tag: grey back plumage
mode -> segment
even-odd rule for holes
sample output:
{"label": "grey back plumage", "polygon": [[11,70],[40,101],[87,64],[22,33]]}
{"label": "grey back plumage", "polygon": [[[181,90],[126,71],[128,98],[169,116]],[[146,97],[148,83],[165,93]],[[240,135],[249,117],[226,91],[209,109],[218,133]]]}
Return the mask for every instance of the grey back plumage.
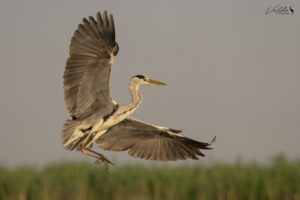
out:
{"label": "grey back plumage", "polygon": [[97,15],[97,21],[91,16],[88,20],[83,18],[83,23],[79,25],[72,38],[70,48],[70,55],[67,62],[64,74],[64,88],[66,105],[71,115],[75,118],[82,118],[93,113],[96,109],[101,109],[104,115],[110,113],[113,109],[114,104],[109,89],[109,81],[112,62],[111,63],[112,55],[117,55],[118,49],[118,45],[115,39],[115,32],[113,16],[111,14],[108,16],[106,10],[102,17],[99,11]]}

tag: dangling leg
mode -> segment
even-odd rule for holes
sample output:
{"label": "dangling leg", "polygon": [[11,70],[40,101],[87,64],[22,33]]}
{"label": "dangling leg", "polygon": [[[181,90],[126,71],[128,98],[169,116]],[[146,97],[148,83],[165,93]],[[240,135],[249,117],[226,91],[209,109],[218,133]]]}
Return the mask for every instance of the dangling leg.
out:
{"label": "dangling leg", "polygon": [[86,138],[80,143],[81,150],[82,150],[84,146],[87,142],[89,139],[93,134],[91,131]]}
{"label": "dangling leg", "polygon": [[100,154],[99,156],[99,154],[94,152],[90,153],[85,150],[88,150],[89,152],[89,147],[90,147],[92,143],[90,143],[90,141],[94,141],[94,137],[97,136],[98,133],[91,139],[90,139],[98,128],[101,126],[102,122],[99,122],[99,123],[92,127],[91,129],[85,131],[89,131],[88,135],[80,144],[81,152],[86,155],[94,157],[98,159],[100,158],[98,157],[102,155]]}
{"label": "dangling leg", "polygon": [[[93,142],[106,132],[106,130],[102,130],[104,131],[97,132],[95,136],[86,144],[86,143],[88,140],[89,139],[85,139],[85,144],[84,142],[81,150],[83,154],[88,155],[89,155],[98,159],[96,162],[98,164],[102,162],[106,165],[105,166],[106,170],[108,170],[108,164],[112,164],[112,165],[114,164],[103,155],[88,148],[93,144]],[[88,153],[91,152],[94,153],[94,154]],[[90,136],[91,135],[87,136],[90,137]],[[88,150],[89,152],[87,152]],[[94,155],[95,153],[96,155]]]}
{"label": "dangling leg", "polygon": [[95,155],[91,153],[87,152],[85,148],[82,148],[81,151],[83,154],[93,157],[97,159],[99,159],[99,156]]}
{"label": "dangling leg", "polygon": [[98,159],[98,156],[88,152],[85,150],[88,150],[85,146],[88,140],[93,134],[91,131],[89,134],[80,145],[81,145],[81,152],[86,155],[94,157]]}
{"label": "dangling leg", "polygon": [[95,162],[98,163],[98,164],[102,162],[105,164],[105,168],[108,169],[108,164],[114,164],[103,155],[88,148],[93,144],[93,142],[106,132],[108,130],[104,130],[102,131],[101,131],[97,133],[96,134],[90,142],[89,140],[89,142],[86,146],[85,144],[85,148],[89,151],[98,155],[99,156],[97,161]]}

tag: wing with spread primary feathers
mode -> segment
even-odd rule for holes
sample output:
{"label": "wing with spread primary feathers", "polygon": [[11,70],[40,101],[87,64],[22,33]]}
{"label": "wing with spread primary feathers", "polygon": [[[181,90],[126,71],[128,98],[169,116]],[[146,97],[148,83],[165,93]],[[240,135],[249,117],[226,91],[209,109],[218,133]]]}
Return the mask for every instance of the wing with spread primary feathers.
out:
{"label": "wing with spread primary feathers", "polygon": [[177,133],[182,132],[177,130],[160,127],[145,123],[132,118],[128,118],[120,123],[112,127],[102,136],[97,140],[99,147],[106,150],[117,151],[122,151],[129,150],[128,154],[134,157],[138,157],[144,159],[151,159],[156,161],[181,160],[188,158],[194,159],[198,159],[197,155],[198,156],[205,156],[199,149],[211,149],[209,146],[215,141],[215,137],[210,143],[199,142],[189,138],[184,137]]}
{"label": "wing with spread primary feathers", "polygon": [[70,55],[67,62],[64,74],[64,88],[66,105],[72,117],[78,118],[92,112],[96,109],[103,109],[104,115],[112,111],[114,105],[109,88],[109,83],[111,67],[114,57],[118,52],[118,45],[115,39],[115,32],[113,16],[111,14],[108,16],[105,10],[102,17],[99,11],[97,17],[97,21],[91,16],[88,20],[83,18],[83,23],[79,25],[72,38],[70,48]]}

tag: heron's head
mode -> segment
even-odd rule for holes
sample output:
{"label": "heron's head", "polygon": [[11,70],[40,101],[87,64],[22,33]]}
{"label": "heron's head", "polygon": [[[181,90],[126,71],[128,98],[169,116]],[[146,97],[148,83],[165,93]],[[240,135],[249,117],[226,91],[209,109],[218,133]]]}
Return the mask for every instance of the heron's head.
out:
{"label": "heron's head", "polygon": [[162,82],[153,80],[145,76],[141,75],[137,75],[133,77],[132,76],[131,81],[132,81],[138,84],[139,85],[168,85]]}

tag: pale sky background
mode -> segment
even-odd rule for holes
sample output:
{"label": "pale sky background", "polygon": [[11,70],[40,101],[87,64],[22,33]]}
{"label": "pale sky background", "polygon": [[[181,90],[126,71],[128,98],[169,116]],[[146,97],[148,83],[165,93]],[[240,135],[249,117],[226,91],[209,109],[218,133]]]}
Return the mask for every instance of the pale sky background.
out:
{"label": "pale sky background", "polygon": [[[0,0],[0,25],[1,29],[0,46],[0,111],[0,165],[36,164],[41,165],[54,161],[82,159],[94,161],[78,152],[68,152],[63,149],[60,136],[62,125],[68,116],[63,97],[63,81],[62,77],[68,53],[68,47],[74,31],[83,18],[91,15],[95,16],[97,11],[106,9],[114,15],[117,40],[121,48],[112,70],[111,83],[112,94],[115,100],[122,103],[127,103],[131,100],[128,89],[129,78],[137,74],[143,74],[155,79],[168,83],[167,87],[150,86],[142,88],[143,103],[133,116],[141,120],[173,128],[184,130],[183,135],[202,141],[210,141],[215,134],[217,138],[214,150],[205,152],[207,156],[203,161],[232,161],[236,159],[265,161],[282,152],[291,158],[300,158],[300,38],[300,1],[239,1],[213,1],[209,0],[179,1],[150,1],[132,0],[106,1],[58,0],[52,1],[30,0],[24,1]],[[270,6],[279,3],[294,8],[294,15],[265,15],[265,10]],[[141,162],[132,158],[125,153],[112,153],[101,151],[119,164],[129,161]]]}

